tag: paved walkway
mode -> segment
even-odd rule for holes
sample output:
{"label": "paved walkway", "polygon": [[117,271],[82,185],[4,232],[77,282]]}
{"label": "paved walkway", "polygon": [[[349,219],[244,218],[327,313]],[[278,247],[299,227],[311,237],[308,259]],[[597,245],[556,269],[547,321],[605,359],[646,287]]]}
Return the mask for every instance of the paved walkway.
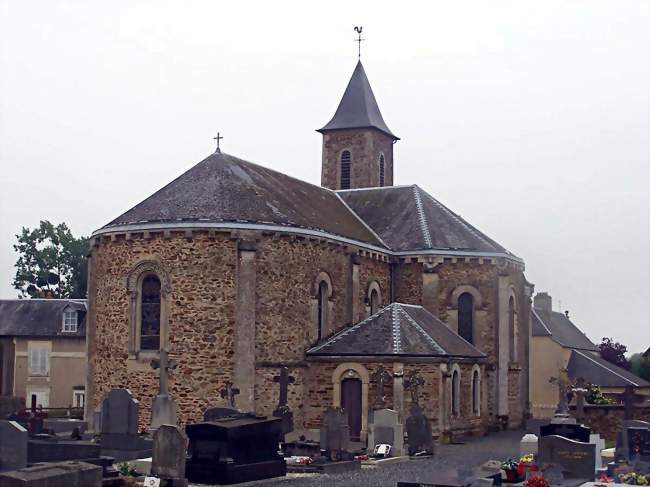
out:
{"label": "paved walkway", "polygon": [[494,433],[485,437],[469,440],[466,444],[458,445],[444,445],[438,446],[435,457],[427,459],[421,459],[383,465],[378,467],[364,467],[362,470],[347,474],[331,475],[290,475],[286,478],[266,481],[262,481],[246,484],[261,487],[292,486],[297,487],[395,487],[397,481],[414,482],[431,482],[436,475],[440,475],[459,467],[475,467],[491,459],[501,460],[510,457],[518,456],[519,446],[519,441],[523,435],[523,431],[507,431],[509,432]]}

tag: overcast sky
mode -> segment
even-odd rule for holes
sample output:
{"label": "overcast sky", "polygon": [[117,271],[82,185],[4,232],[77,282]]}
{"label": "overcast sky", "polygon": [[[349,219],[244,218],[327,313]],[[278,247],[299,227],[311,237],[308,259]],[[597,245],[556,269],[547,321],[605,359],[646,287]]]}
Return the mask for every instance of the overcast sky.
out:
{"label": "overcast sky", "polygon": [[0,0],[0,297],[13,298],[14,236],[22,226],[35,227],[41,219],[67,223],[76,235],[87,235],[146,197],[215,150],[212,137],[220,130],[224,151],[314,183],[320,180],[321,135],[313,131],[331,119],[356,62],[355,25],[363,25],[362,60],[387,124],[401,139],[395,147],[395,183],[415,183],[526,261],[526,275],[538,291],[548,291],[593,341],[611,335],[637,353],[650,346],[649,116],[650,2],[646,0],[576,1],[372,2],[56,1]]}

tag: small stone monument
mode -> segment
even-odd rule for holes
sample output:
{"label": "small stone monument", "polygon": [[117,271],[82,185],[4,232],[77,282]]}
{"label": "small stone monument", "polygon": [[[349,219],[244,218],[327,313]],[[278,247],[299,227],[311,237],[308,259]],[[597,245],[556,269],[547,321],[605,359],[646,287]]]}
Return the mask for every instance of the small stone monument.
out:
{"label": "small stone monument", "polygon": [[385,383],[389,381],[393,377],[384,369],[383,365],[379,365],[375,371],[375,372],[370,375],[370,379],[376,383],[376,389],[377,387],[375,402],[374,400],[373,407],[375,409],[380,409],[385,408],[386,402],[384,391],[384,387]]}
{"label": "small stone monument", "polygon": [[556,384],[558,388],[558,404],[555,413],[554,419],[569,419],[568,395],[571,382],[566,368],[562,368],[558,377],[552,377],[549,379],[549,383]]}
{"label": "small stone monument", "polygon": [[151,456],[151,440],[138,435],[139,402],[134,398],[128,389],[113,389],[103,399],[101,405],[101,455],[114,457],[118,462],[133,459]]}
{"label": "small stone monument", "polygon": [[602,467],[602,451],[605,447],[605,440],[601,438],[599,434],[590,434],[589,439],[589,443],[595,444],[596,464],[596,470]]}
{"label": "small stone monument", "polygon": [[188,442],[188,438],[178,426],[174,425],[161,425],[154,434],[151,473],[157,477],[165,481],[164,485],[168,487],[187,487],[188,483],[185,478],[186,458],[186,453]]}
{"label": "small stone monument", "polygon": [[153,432],[164,424],[177,424],[177,407],[175,402],[169,395],[168,386],[169,372],[177,367],[176,361],[168,358],[168,351],[161,349],[159,355],[159,359],[155,359],[150,362],[153,369],[159,369],[159,393],[155,398],[152,405],[152,415],[150,431]]}
{"label": "small stone monument", "polygon": [[584,378],[579,378],[576,383],[572,390],[576,397],[576,407],[575,416],[578,421],[584,420],[585,416],[585,397],[588,392]]}
{"label": "small stone monument", "polygon": [[16,422],[12,421],[0,420],[0,472],[14,470],[26,467],[28,456],[28,433],[26,429]]}
{"label": "small stone monument", "polygon": [[326,451],[326,455],[333,461],[346,460],[352,456],[349,454],[350,430],[348,423],[347,413],[342,408],[328,407],[323,416],[322,425],[320,429],[320,449]]}
{"label": "small stone monument", "polygon": [[399,421],[399,415],[396,411],[389,409],[379,409],[371,412],[369,424],[368,445],[368,452],[374,451],[375,446],[379,444],[387,444],[391,445],[390,456],[402,456],[404,453],[404,427]]}
{"label": "small stone monument", "polygon": [[419,388],[425,383],[423,378],[414,370],[408,373],[404,381],[404,388],[410,392],[411,396],[411,405],[410,414],[406,421],[406,427],[408,439],[408,452],[410,456],[419,455],[434,455],[434,447],[432,429],[429,419],[425,416],[419,404]]}
{"label": "small stone monument", "polygon": [[282,367],[280,371],[280,375],[274,377],[274,382],[279,383],[279,399],[277,408],[273,412],[273,416],[282,419],[282,425],[283,435],[293,431],[293,414],[288,405],[288,386],[295,382],[295,378],[289,375],[287,367]]}

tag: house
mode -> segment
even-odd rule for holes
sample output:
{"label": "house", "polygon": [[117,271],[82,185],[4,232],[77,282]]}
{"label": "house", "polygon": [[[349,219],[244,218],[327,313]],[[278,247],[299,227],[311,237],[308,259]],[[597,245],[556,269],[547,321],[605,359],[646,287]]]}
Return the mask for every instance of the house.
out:
{"label": "house", "polygon": [[83,407],[85,403],[86,351],[85,335],[86,301],[77,299],[17,299],[13,300],[0,300],[0,395],[24,397],[28,407],[33,401],[45,408]]}
{"label": "house", "polygon": [[650,383],[600,357],[598,348],[569,318],[567,313],[552,311],[552,298],[547,292],[540,292],[534,298],[534,304],[531,310],[531,378],[532,412],[534,418],[545,418],[553,415],[558,404],[558,389],[549,383],[550,379],[559,377],[560,369],[566,369],[573,383],[582,377],[588,384],[598,385],[604,394],[621,394],[627,385],[634,387],[641,393],[650,395]]}

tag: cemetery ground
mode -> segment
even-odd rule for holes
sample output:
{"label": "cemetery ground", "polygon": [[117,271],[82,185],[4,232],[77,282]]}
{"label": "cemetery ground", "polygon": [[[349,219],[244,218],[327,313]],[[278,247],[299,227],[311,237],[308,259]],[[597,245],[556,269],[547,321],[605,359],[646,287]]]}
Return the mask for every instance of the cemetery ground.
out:
{"label": "cemetery ground", "polygon": [[[468,438],[464,444],[452,444],[436,445],[435,456],[383,464],[378,466],[364,466],[361,470],[338,474],[287,474],[286,478],[271,479],[246,483],[241,485],[260,487],[292,486],[319,487],[395,487],[398,482],[432,482],[461,468],[477,467],[491,459],[500,460],[519,457],[519,443],[524,432],[523,430],[512,430],[504,432],[492,433],[486,437]],[[189,484],[198,487],[206,484]]]}

